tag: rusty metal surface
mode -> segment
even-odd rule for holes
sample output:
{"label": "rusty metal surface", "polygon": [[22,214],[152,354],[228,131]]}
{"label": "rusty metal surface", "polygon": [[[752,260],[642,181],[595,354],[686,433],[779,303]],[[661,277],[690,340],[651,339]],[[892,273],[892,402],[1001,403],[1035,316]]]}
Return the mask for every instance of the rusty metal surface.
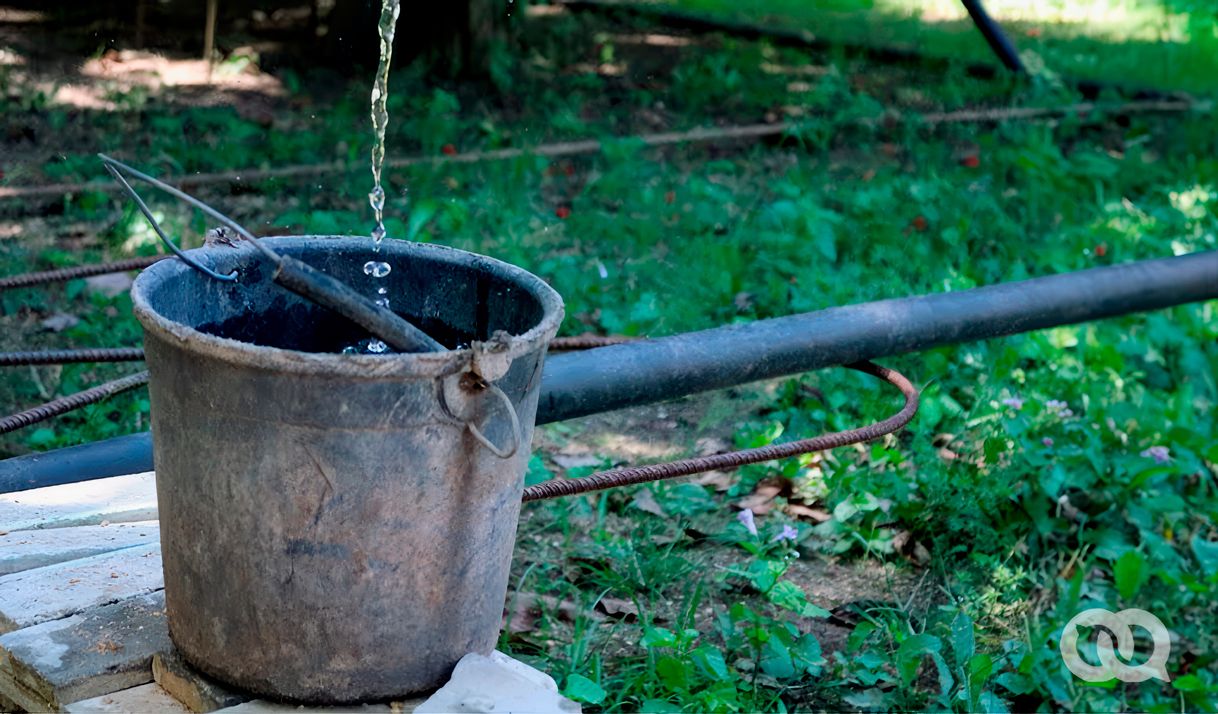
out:
{"label": "rusty metal surface", "polygon": [[[312,305],[265,282],[237,287],[239,295],[174,262],[143,273],[132,290],[137,314],[145,328],[170,634],[182,654],[203,672],[261,695],[304,702],[337,703],[394,698],[440,686],[466,652],[489,652],[497,642],[545,350],[562,317],[561,299],[542,282],[523,271],[470,253],[390,241],[379,255],[394,266],[387,283],[394,305],[433,330],[438,325],[486,341],[499,328],[516,335],[499,351],[476,358],[473,350],[386,356],[307,354],[290,349],[310,337],[297,334],[303,324],[328,324]],[[280,238],[275,247],[355,284],[371,243],[358,239]],[[516,409],[522,430],[520,447],[506,460],[481,445],[459,416],[472,420],[491,443],[506,444],[514,438],[499,400],[473,388],[458,405],[441,403],[440,396],[471,369],[482,369]],[[193,329],[235,314],[268,346],[257,346]],[[231,250],[207,255],[220,270],[258,271],[253,254]]]}

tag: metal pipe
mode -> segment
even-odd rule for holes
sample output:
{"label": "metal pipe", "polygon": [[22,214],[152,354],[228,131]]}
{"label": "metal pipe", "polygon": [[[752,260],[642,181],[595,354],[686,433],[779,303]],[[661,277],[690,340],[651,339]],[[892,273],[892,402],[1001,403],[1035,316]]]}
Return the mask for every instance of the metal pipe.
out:
{"label": "metal pipe", "polygon": [[971,19],[986,41],[992,51],[1009,71],[1022,74],[1026,71],[1018,52],[1014,45],[1000,27],[987,12],[982,4],[981,0],[961,0]]}
{"label": "metal pipe", "polygon": [[[805,371],[923,350],[946,344],[968,342],[1218,298],[1218,252],[1208,252],[1099,268],[962,291],[872,302],[549,357],[545,366],[537,423],[547,423]],[[0,492],[113,476],[152,468],[150,435],[143,434],[0,461]]]}

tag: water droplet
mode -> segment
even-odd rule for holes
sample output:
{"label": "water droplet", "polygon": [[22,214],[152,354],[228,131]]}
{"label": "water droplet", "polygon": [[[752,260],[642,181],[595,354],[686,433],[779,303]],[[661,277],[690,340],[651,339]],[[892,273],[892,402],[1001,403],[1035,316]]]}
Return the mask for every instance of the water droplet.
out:
{"label": "water droplet", "polygon": [[367,261],[364,266],[364,271],[366,275],[370,275],[376,278],[382,278],[391,273],[391,267],[387,262],[373,261]]}
{"label": "water droplet", "polygon": [[371,235],[377,245],[378,249],[381,241],[385,238],[387,231],[383,225],[384,224],[379,224],[372,230]]}
{"label": "water droplet", "polygon": [[388,291],[387,288],[382,286],[377,289],[377,293],[381,295],[385,295]]}
{"label": "water droplet", "polygon": [[390,306],[390,302],[388,298],[379,298],[375,300],[377,305],[383,307],[387,308]]}
{"label": "water droplet", "polygon": [[385,352],[388,348],[386,344],[378,339],[374,339],[370,340],[367,346],[368,352],[376,354]]}
{"label": "water droplet", "polygon": [[372,208],[378,211],[383,210],[385,202],[385,193],[381,185],[377,184],[369,194],[369,201]]}
{"label": "water droplet", "polygon": [[360,353],[360,349],[356,346],[350,345],[343,348],[342,353],[345,354],[356,354]]}

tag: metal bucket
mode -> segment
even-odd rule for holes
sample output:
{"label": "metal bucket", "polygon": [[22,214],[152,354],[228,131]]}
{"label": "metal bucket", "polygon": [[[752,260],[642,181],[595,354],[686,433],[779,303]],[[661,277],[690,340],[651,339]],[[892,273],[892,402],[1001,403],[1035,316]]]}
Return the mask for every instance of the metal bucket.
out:
{"label": "metal bucket", "polygon": [[[178,261],[162,261],[140,274],[132,291],[135,311],[145,331],[169,628],[174,643],[190,663],[221,680],[264,696],[308,702],[340,703],[394,698],[439,687],[464,653],[492,651],[498,638],[545,350],[564,313],[559,295],[534,275],[500,261],[444,247],[387,241],[374,257],[370,238],[294,237],[266,240],[278,252],[298,258],[358,288],[386,287],[394,309],[450,347],[469,343],[465,350],[384,356],[339,354],[342,346],[366,336],[342,318],[271,284],[265,260],[248,246],[191,252],[221,273],[237,269],[237,283],[216,282]],[[363,274],[364,262],[374,258],[390,263],[393,272],[376,282]]]}

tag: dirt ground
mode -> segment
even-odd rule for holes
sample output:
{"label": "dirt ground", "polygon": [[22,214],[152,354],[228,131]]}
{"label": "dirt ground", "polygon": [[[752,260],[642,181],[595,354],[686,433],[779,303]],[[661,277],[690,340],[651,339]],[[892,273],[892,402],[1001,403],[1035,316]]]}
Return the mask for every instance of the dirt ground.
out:
{"label": "dirt ground", "polygon": [[[535,453],[541,454],[550,468],[559,476],[571,469],[610,461],[614,466],[637,465],[681,458],[710,449],[728,449],[738,425],[781,384],[781,379],[716,392],[704,393],[668,402],[609,412],[537,428],[534,440]],[[826,656],[843,649],[854,626],[866,612],[888,607],[921,614],[936,603],[938,594],[929,573],[906,564],[883,563],[875,560],[840,559],[808,550],[792,563],[788,578],[805,590],[813,603],[833,612],[829,619],[800,619],[799,627],[816,635]],[[721,570],[739,566],[747,556],[740,550],[703,541],[698,557],[706,567]],[[723,488],[739,479],[736,473],[683,478]],[[731,511],[716,516],[721,522],[733,518],[741,501],[732,502]],[[704,614],[709,618],[713,609],[707,604]]]}

